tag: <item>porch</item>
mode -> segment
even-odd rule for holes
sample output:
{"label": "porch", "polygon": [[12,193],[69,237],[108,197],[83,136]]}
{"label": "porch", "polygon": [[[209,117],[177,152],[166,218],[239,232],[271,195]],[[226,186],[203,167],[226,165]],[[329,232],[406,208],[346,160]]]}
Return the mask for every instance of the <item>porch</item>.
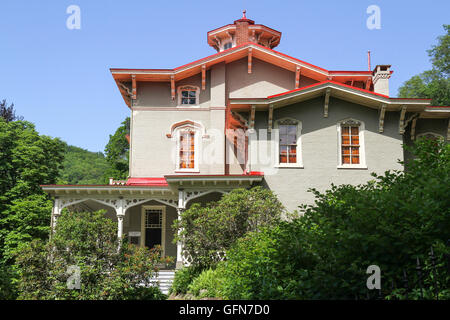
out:
{"label": "porch", "polygon": [[51,219],[51,227],[53,231],[64,208],[70,211],[86,211],[91,212],[104,209],[107,217],[117,222],[117,234],[119,238],[127,238],[130,243],[151,248],[157,245],[161,246],[163,256],[176,258],[176,269],[189,264],[188,258],[183,255],[183,242],[173,243],[175,232],[172,227],[175,219],[179,219],[182,212],[196,202],[204,203],[219,200],[222,195],[238,187],[247,188],[262,180],[262,175],[233,175],[210,176],[167,176],[163,178],[131,178],[126,181],[111,181],[109,185],[47,185],[40,187],[54,198],[54,204]]}

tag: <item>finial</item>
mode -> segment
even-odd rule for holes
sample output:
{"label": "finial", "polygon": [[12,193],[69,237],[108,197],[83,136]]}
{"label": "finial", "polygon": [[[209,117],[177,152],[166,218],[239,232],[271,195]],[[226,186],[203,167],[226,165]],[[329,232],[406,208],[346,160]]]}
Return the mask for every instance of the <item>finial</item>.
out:
{"label": "finial", "polygon": [[243,10],[243,15],[242,19],[246,19],[246,10]]}

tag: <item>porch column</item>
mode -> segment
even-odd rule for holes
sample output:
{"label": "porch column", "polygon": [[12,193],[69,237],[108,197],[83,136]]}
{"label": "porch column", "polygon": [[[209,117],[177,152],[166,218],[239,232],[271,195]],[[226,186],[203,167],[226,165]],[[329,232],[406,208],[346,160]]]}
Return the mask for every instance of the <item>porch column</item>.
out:
{"label": "porch column", "polygon": [[118,202],[118,206],[116,208],[116,213],[118,221],[118,234],[117,232],[118,239],[121,239],[123,235],[123,219],[125,214],[124,205],[124,201],[122,197]]}
{"label": "porch column", "polygon": [[[180,239],[177,243],[177,252],[176,269],[178,269],[182,268],[184,264],[183,261],[183,253],[182,255],[183,247],[183,243]],[[179,222],[181,219],[181,215],[185,208],[184,197],[184,190],[180,189],[182,190],[179,190],[179,198],[177,212],[177,216]],[[180,238],[181,229],[178,229],[178,235]]]}
{"label": "porch column", "polygon": [[59,198],[55,197],[54,203],[52,211],[51,220],[51,225],[52,233],[54,233],[56,229],[57,221],[61,213],[61,202]]}

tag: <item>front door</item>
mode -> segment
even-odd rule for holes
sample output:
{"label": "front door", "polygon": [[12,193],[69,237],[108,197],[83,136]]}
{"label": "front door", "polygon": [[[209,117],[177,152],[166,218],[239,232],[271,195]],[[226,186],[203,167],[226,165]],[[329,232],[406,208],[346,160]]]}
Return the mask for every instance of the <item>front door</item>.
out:
{"label": "front door", "polygon": [[164,228],[165,212],[164,207],[158,206],[144,206],[142,214],[142,229],[143,241],[142,245],[144,245],[150,249],[157,245],[160,245],[162,249],[162,254],[164,257]]}

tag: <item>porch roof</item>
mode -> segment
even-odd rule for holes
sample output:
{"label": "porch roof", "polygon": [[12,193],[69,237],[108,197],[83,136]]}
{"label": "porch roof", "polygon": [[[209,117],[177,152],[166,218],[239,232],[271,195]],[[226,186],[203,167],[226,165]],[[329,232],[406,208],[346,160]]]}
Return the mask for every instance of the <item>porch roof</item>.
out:
{"label": "porch roof", "polygon": [[121,196],[148,195],[175,196],[182,186],[188,188],[200,187],[202,189],[208,188],[215,189],[230,189],[242,186],[251,186],[254,182],[258,182],[262,181],[264,174],[260,172],[252,172],[242,175],[167,175],[163,177],[153,178],[155,177],[128,178],[128,180],[113,184],[107,185],[59,185],[55,184],[47,185],[41,185],[43,191],[53,196],[65,196],[76,195],[80,196],[99,195],[111,196],[112,195]]}

